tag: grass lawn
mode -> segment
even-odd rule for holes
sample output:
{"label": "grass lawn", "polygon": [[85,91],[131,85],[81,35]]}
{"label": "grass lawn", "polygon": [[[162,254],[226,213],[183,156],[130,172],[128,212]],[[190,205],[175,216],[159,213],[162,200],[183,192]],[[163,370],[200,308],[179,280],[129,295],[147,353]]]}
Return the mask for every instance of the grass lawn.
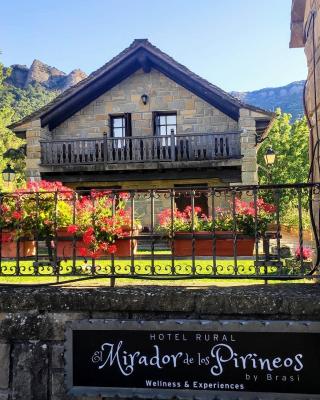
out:
{"label": "grass lawn", "polygon": [[[227,260],[217,260],[217,274],[221,277],[212,279],[205,276],[212,273],[212,259],[206,260],[196,260],[195,264],[196,278],[181,279],[185,275],[192,275],[192,261],[188,259],[175,260],[174,265],[175,275],[180,279],[165,279],[163,275],[170,274],[172,265],[170,259],[166,260],[156,259],[157,255],[155,253],[154,268],[155,274],[147,279],[138,278],[140,273],[146,275],[151,274],[151,261],[147,259],[140,260],[134,259],[135,278],[121,277],[116,277],[116,286],[131,285],[151,285],[184,286],[228,286],[258,284],[265,284],[264,280],[255,277],[249,278],[248,275],[253,275],[257,272],[253,265],[253,259],[238,259],[238,277],[225,278],[226,275],[235,275],[233,263],[233,259]],[[110,274],[112,265],[110,260],[96,260],[96,275],[95,279],[90,279],[74,282],[68,282],[75,279],[89,277],[91,274],[91,259],[86,265],[84,260],[78,259],[76,263],[76,268],[77,274],[82,276],[68,276],[72,271],[72,261],[64,261],[61,263],[59,283],[69,286],[109,286],[111,282],[110,277],[99,277],[99,275],[105,275]],[[17,285],[21,284],[38,285],[57,282],[56,276],[47,276],[54,273],[52,267],[45,266],[38,267],[37,276],[26,276],[35,272],[32,261],[20,261],[20,276],[14,276],[16,271],[15,262],[2,260],[0,280],[0,285],[14,284]],[[130,274],[131,266],[131,260],[115,260],[114,265],[116,273],[124,276]],[[271,280],[267,281],[274,284],[281,282],[312,282],[307,279],[301,280],[291,280],[287,281]],[[268,267],[267,271],[270,276],[276,271],[276,267]],[[264,267],[259,267],[260,273],[264,273]]]}

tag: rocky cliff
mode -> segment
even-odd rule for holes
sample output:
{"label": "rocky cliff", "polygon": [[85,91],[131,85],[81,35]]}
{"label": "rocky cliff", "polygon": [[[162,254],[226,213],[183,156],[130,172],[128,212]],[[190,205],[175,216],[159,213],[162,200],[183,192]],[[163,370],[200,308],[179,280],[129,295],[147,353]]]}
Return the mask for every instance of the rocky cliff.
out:
{"label": "rocky cliff", "polygon": [[275,111],[278,107],[284,112],[291,113],[294,120],[304,115],[303,100],[303,90],[305,81],[297,81],[281,87],[267,88],[249,92],[231,92],[232,95],[247,103],[272,111]]}
{"label": "rocky cliff", "polygon": [[77,83],[86,77],[85,73],[79,69],[74,69],[71,73],[67,74],[54,67],[51,67],[38,60],[34,60],[30,67],[23,65],[16,64],[11,66],[11,76],[6,80],[7,84],[23,89],[32,84],[39,84],[48,90],[55,90],[62,91]]}

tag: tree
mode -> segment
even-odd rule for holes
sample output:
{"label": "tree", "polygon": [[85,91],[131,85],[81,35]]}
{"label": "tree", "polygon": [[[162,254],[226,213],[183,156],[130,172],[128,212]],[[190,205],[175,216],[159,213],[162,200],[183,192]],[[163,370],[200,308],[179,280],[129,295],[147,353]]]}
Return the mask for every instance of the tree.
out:
{"label": "tree", "polygon": [[[309,137],[309,131],[306,118],[298,119],[290,125],[291,115],[277,110],[277,118],[267,138],[262,144],[258,152],[258,165],[265,166],[264,156],[268,147],[271,146],[276,154],[276,160],[271,171],[271,183],[275,184],[286,183],[296,183],[307,182],[309,169],[308,147]],[[268,174],[264,169],[259,168],[259,182],[262,184],[268,184]]]}
{"label": "tree", "polygon": [[[271,168],[271,182],[269,182],[268,174],[266,170],[260,167],[258,172],[260,184],[300,183],[307,182],[309,170],[309,152],[308,148],[309,138],[309,129],[307,123],[306,118],[298,119],[290,125],[291,115],[277,110],[277,118],[267,138],[262,144],[258,152],[258,164],[266,168],[264,156],[268,147],[271,146],[277,156],[274,164]],[[287,224],[294,226],[299,224],[298,203],[298,193],[296,189],[287,189],[280,191],[279,205],[281,222]],[[308,205],[308,190],[304,188],[301,192],[302,220],[304,226],[309,226]],[[269,202],[275,202],[274,192],[268,190],[262,193],[262,197]]]}
{"label": "tree", "polygon": [[[8,161],[8,160],[3,157],[3,154],[10,148],[17,148],[23,144],[23,141],[17,138],[12,131],[6,127],[13,121],[14,111],[10,104],[10,96],[5,95],[5,90],[4,81],[10,73],[10,69],[4,69],[3,65],[0,62],[0,95],[1,99],[0,110],[0,165],[1,171],[4,169]],[[12,160],[12,167],[16,170],[18,183],[23,180],[24,176],[24,163],[19,160],[16,161]],[[5,190],[7,189],[2,181],[2,174],[0,174],[0,190]]]}

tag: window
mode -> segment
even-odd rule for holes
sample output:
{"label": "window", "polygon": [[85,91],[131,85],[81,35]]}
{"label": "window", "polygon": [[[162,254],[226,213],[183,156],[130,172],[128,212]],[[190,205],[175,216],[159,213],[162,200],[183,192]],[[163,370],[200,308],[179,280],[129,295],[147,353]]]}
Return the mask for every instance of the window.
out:
{"label": "window", "polygon": [[[192,188],[198,188],[200,191],[196,191],[194,199],[194,207],[201,207],[202,213],[208,216],[209,209],[208,204],[208,198],[205,192],[201,192],[201,188],[202,189],[207,189],[209,185],[205,184],[194,184],[190,185],[186,184],[177,184],[173,187],[178,191],[180,187],[185,189],[189,187]],[[187,206],[191,206],[191,197],[189,193],[185,193],[181,196],[176,196],[175,201],[176,206],[178,211],[183,211]]]}
{"label": "window", "polygon": [[163,136],[170,135],[173,129],[173,133],[176,134],[177,126],[177,118],[176,113],[156,112],[154,115],[154,122],[155,132],[154,132],[156,136]]}
{"label": "window", "polygon": [[115,115],[111,115],[110,118],[110,125],[111,137],[117,139],[119,139],[113,142],[114,147],[117,148],[121,148],[125,146],[127,141],[123,138],[131,136],[131,114],[127,113],[125,114]]}

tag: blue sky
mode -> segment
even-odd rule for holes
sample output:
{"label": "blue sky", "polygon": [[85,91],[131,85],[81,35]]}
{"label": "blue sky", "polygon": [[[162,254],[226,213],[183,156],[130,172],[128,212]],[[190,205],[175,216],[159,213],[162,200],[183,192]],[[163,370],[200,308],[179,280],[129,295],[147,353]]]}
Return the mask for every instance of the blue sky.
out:
{"label": "blue sky", "polygon": [[303,49],[289,49],[291,0],[128,0],[10,0],[1,3],[0,44],[0,59],[5,65],[18,64],[30,65],[35,58],[67,72],[79,67],[88,74],[98,68],[129,45],[136,38],[147,38],[154,44],[196,73],[226,90],[238,90],[243,91],[283,85],[306,77],[306,64]]}

